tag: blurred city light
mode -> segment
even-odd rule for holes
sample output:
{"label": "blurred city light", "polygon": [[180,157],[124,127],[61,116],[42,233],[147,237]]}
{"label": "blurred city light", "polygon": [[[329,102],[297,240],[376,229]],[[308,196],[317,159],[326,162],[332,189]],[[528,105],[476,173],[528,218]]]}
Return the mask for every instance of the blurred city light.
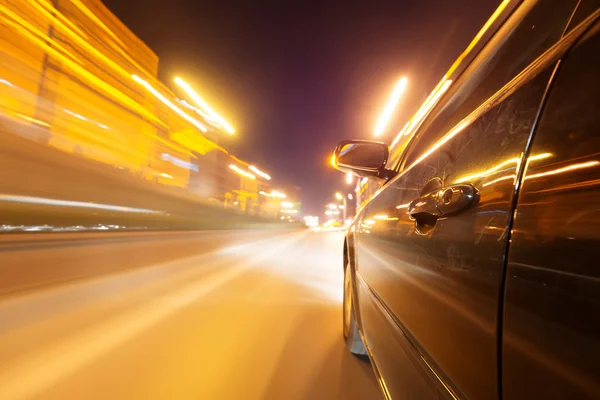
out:
{"label": "blurred city light", "polygon": [[294,214],[298,213],[298,210],[292,209],[285,209],[280,211],[283,213],[289,213]]}
{"label": "blurred city light", "polygon": [[252,165],[251,166],[250,164],[249,169],[254,172],[258,175],[267,180],[271,180],[271,176],[259,170],[259,169]]}
{"label": "blurred city light", "polygon": [[338,205],[338,208],[343,210],[345,207],[342,205]]}
{"label": "blurred city light", "polygon": [[353,198],[352,194],[348,194],[348,198],[349,200],[353,200]]}
{"label": "blurred city light", "polygon": [[249,178],[253,180],[257,178],[252,174],[243,170],[236,166],[230,163],[229,168],[233,170],[240,175]]}
{"label": "blurred city light", "polygon": [[335,195],[338,200],[342,200],[343,198],[344,197],[340,194],[342,193],[337,192]]}
{"label": "blurred city light", "polygon": [[191,86],[180,78],[176,77],[174,81],[196,102],[199,106],[216,120],[228,133],[232,134],[236,131],[232,127],[203,100],[191,87]]}
{"label": "blurred city light", "polygon": [[132,75],[133,80],[137,82],[143,86],[155,96],[170,108],[186,120],[204,132],[208,129],[202,124],[198,121],[191,117],[166,98],[149,84],[148,82],[142,79],[136,75]]}
{"label": "blurred city light", "polygon": [[348,172],[346,175],[346,183],[348,184],[352,184],[353,182],[353,177],[352,173]]}
{"label": "blurred city light", "polygon": [[285,201],[280,203],[281,207],[286,208],[293,208],[294,204],[291,202]]}
{"label": "blurred city light", "polygon": [[336,205],[332,203],[330,204],[328,204],[328,208],[332,210],[336,210],[337,209],[337,205]]}
{"label": "blurred city light", "polygon": [[287,197],[286,194],[278,191],[273,190],[272,192],[271,190],[271,195],[278,198],[285,198]]}
{"label": "blurred city light", "polygon": [[407,84],[407,79],[404,77],[399,80],[399,81],[394,90],[391,97],[388,102],[376,126],[374,134],[376,136],[380,136],[384,131],[399,100],[402,93],[405,89]]}

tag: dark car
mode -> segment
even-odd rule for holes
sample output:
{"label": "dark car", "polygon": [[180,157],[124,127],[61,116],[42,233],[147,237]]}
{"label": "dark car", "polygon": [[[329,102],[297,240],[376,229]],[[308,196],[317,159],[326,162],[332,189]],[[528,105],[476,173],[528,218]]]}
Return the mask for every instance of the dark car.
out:
{"label": "dark car", "polygon": [[344,249],[345,275],[343,332],[349,350],[356,355],[368,355],[386,398],[401,399],[600,399],[600,29],[598,1],[539,0],[526,1],[505,9],[461,70],[415,128],[401,156],[390,165],[387,145],[368,141],[343,141],[335,150],[333,162],[337,169],[381,182],[381,189],[360,209],[347,234]]}

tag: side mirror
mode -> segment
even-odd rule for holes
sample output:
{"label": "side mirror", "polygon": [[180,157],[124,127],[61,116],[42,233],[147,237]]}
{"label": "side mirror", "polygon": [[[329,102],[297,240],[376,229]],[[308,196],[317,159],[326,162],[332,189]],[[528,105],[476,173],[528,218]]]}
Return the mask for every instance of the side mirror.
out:
{"label": "side mirror", "polygon": [[393,174],[393,172],[385,168],[389,155],[389,150],[387,145],[382,142],[363,140],[349,140],[340,142],[335,149],[332,160],[332,165],[337,169],[344,172],[349,172],[362,177],[373,177],[385,180],[389,179]]}

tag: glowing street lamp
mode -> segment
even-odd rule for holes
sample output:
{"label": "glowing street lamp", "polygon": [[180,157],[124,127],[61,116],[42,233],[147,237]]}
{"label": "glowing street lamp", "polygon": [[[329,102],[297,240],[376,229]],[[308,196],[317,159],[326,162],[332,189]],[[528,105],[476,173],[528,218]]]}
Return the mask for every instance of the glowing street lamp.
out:
{"label": "glowing street lamp", "polygon": [[391,97],[388,102],[375,128],[374,135],[379,136],[383,133],[399,100],[401,95],[404,91],[407,85],[407,79],[404,77],[399,80],[399,81],[394,90]]}

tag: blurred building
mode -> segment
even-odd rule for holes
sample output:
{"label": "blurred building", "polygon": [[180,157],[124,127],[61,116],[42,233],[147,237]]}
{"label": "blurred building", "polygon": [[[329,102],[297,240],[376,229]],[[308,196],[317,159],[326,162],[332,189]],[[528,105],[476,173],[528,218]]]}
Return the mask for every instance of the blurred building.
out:
{"label": "blurred building", "polygon": [[[276,215],[269,207],[263,207],[259,192],[271,190],[269,181],[248,171],[249,163],[235,157],[217,143],[223,130],[198,109],[183,101],[166,85],[157,79],[159,60],[156,54],[135,35],[98,0],[3,0],[0,6],[0,47],[4,50],[0,55],[0,123],[3,130],[17,134],[72,155],[119,169],[154,184],[182,189],[197,197],[253,214]],[[231,164],[239,170],[230,169]]]}

